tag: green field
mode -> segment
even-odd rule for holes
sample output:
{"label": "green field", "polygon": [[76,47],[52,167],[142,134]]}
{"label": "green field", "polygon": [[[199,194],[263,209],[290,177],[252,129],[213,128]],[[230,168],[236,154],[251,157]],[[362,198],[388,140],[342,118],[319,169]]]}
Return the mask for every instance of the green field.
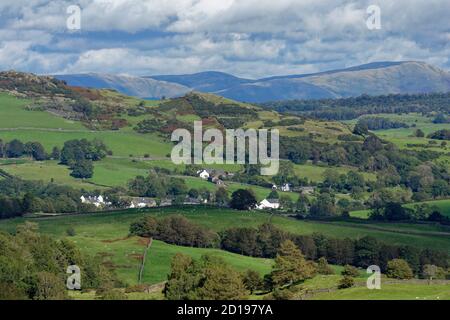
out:
{"label": "green field", "polygon": [[[129,224],[144,214],[136,212],[129,213],[105,213],[71,216],[63,216],[51,218],[28,219],[38,223],[41,232],[58,238],[65,238],[67,228],[72,227],[76,230],[76,235],[69,238],[84,252],[90,254],[100,254],[110,260],[121,280],[130,285],[138,283],[138,272],[145,246],[144,242],[137,237],[128,237]],[[247,257],[215,249],[206,249],[182,247],[171,245],[158,241],[154,241],[149,253],[145,266],[143,278],[145,283],[153,284],[164,281],[170,268],[170,261],[174,254],[181,252],[198,259],[204,254],[211,254],[222,258],[233,267],[243,272],[250,268],[264,274],[269,272],[272,264],[271,260]],[[26,219],[17,219],[0,221],[0,229],[13,232],[16,224],[28,220]],[[156,210],[153,214],[168,214],[167,210]],[[173,213],[178,210],[168,209]]]}
{"label": "green field", "polygon": [[[129,210],[111,213],[100,213],[35,219],[40,223],[42,232],[53,234],[60,237],[64,235],[66,228],[72,225],[76,230],[79,225],[83,231],[91,237],[95,235],[106,239],[121,238],[127,235],[129,224],[144,215],[149,214],[156,217],[160,217],[172,214],[182,214],[191,220],[215,231],[220,231],[232,227],[255,227],[263,223],[270,221],[278,227],[296,234],[310,234],[317,232],[333,237],[344,238],[342,237],[359,238],[369,235],[391,244],[406,245],[412,245],[423,248],[429,247],[449,251],[450,245],[449,232],[442,226],[400,223],[394,224],[389,224],[366,222],[348,222],[340,221],[334,222],[298,220],[257,211],[243,212],[221,208],[197,206],[188,206],[186,207],[178,207],[154,208],[143,210]],[[17,224],[23,222],[25,218],[0,221],[0,229],[13,231]]]}
{"label": "green field", "polygon": [[171,147],[170,143],[166,142],[161,138],[152,134],[140,134],[132,132],[112,131],[74,131],[35,129],[19,129],[15,130],[0,130],[0,139],[8,141],[14,139],[18,139],[22,141],[37,141],[41,143],[49,153],[54,146],[62,147],[65,141],[76,139],[84,139],[92,140],[96,138],[102,140],[113,153],[114,156],[128,157],[131,155],[138,157],[142,157],[146,154],[156,157],[164,157],[171,152]]}
{"label": "green field", "polygon": [[[73,227],[76,234],[69,238],[84,252],[90,254],[99,254],[109,260],[121,280],[128,285],[136,284],[138,280],[138,272],[146,242],[137,237],[128,237],[128,230],[130,223],[146,215],[160,217],[178,213],[197,223],[217,231],[232,227],[255,227],[265,222],[270,221],[282,229],[299,234],[323,233],[329,236],[357,238],[370,235],[391,244],[404,244],[448,250],[450,243],[449,235],[434,235],[442,229],[429,225],[394,224],[384,225],[386,230],[372,229],[382,227],[384,224],[359,224],[339,222],[330,223],[294,220],[261,212],[240,212],[232,210],[207,207],[174,207],[142,210],[131,210],[120,212],[62,216],[42,218],[23,218],[0,221],[0,230],[13,232],[16,225],[26,220],[38,223],[42,233],[58,238],[65,238],[67,228]],[[220,257],[237,270],[243,272],[248,269],[253,269],[264,275],[271,271],[273,260],[247,257],[215,249],[205,249],[175,246],[158,241],[154,241],[147,256],[143,276],[143,283],[152,284],[160,283],[165,280],[170,269],[171,258],[178,252],[186,254],[196,259],[207,253]],[[392,285],[386,284],[381,291],[370,291],[363,287],[358,287],[342,290],[335,290],[343,267],[335,266],[336,275],[315,277],[301,285],[302,291],[306,290],[331,289],[330,293],[315,293],[305,298],[310,299],[412,299],[419,297],[431,299],[434,295],[446,300],[444,286],[438,285],[429,286],[412,284]],[[129,299],[149,299],[162,298],[161,294],[130,294]],[[73,297],[79,299],[91,299],[95,297],[91,292]],[[362,283],[367,275],[361,271],[361,278],[357,281]],[[411,230],[422,234],[410,234]],[[251,297],[260,299],[264,296]]]}
{"label": "green field", "polygon": [[428,285],[427,283],[403,282],[405,283],[385,284],[382,283],[380,290],[369,290],[363,286],[323,293],[318,293],[311,298],[315,300],[401,300],[449,300],[450,296],[449,283]]}
{"label": "green field", "polygon": [[43,111],[29,111],[24,108],[27,106],[33,104],[31,100],[22,99],[18,99],[10,95],[4,93],[0,93],[0,126],[1,130],[23,128],[44,128],[55,129],[78,130],[86,130],[86,128],[79,122],[70,121]]}
{"label": "green field", "polygon": [[177,253],[182,253],[190,256],[195,259],[200,259],[202,255],[206,254],[221,258],[237,270],[245,272],[244,271],[251,269],[256,271],[263,275],[268,274],[271,270],[273,262],[271,259],[266,259],[247,257],[240,255],[231,253],[216,249],[206,249],[183,247],[172,245],[159,241],[154,241],[147,257],[144,271],[143,282],[148,283],[158,283],[166,280],[167,276],[170,272],[170,263],[173,256]]}
{"label": "green field", "polygon": [[[443,200],[428,201],[415,203],[407,204],[406,203],[405,207],[410,208],[414,208],[414,206],[419,205],[424,203],[427,204],[432,207],[434,206],[437,207],[440,212],[444,215],[450,217],[450,199],[445,199]],[[349,212],[352,217],[366,219],[369,217],[370,210],[358,210],[356,211]]]}
{"label": "green field", "polygon": [[75,188],[88,190],[95,189],[102,189],[101,187],[94,185],[82,180],[71,177],[69,168],[66,166],[58,165],[57,161],[47,161],[43,162],[29,161],[24,161],[20,163],[11,162],[13,163],[0,164],[0,168],[8,173],[22,178],[28,180],[38,180],[46,182],[52,182],[63,185],[69,185]]}
{"label": "green field", "polygon": [[[358,168],[340,167],[319,166],[310,164],[299,165],[295,164],[294,167],[294,171],[296,175],[302,178],[307,178],[311,181],[316,183],[323,182],[324,178],[324,172],[329,169],[331,169],[341,174],[345,174],[352,170],[358,172]],[[363,172],[359,172],[363,175],[366,180],[371,181],[376,180],[376,175],[372,173]]]}
{"label": "green field", "polygon": [[[448,129],[450,124],[436,124],[432,123],[433,118],[426,117],[416,113],[410,113],[408,114],[377,114],[373,116],[389,118],[391,120],[405,123],[409,125],[409,128],[403,128],[374,131],[377,135],[393,143],[401,148],[414,149],[422,149],[417,147],[408,147],[408,144],[418,144],[427,146],[432,139],[413,137],[414,133],[417,129],[421,129],[425,134],[425,136],[433,132],[443,129]],[[444,148],[440,147],[440,141],[437,141],[436,145],[432,147],[428,147],[425,149],[440,152],[448,152],[449,148],[448,147]],[[357,120],[348,121],[348,123],[354,124]]]}
{"label": "green field", "polygon": [[[27,220],[37,222],[42,233],[51,235],[57,238],[66,237],[66,231],[70,226],[75,229],[76,235],[69,238],[76,243],[82,251],[92,254],[99,253],[110,259],[121,279],[130,284],[137,283],[137,271],[144,248],[144,243],[136,237],[128,238],[128,231],[130,223],[147,214],[157,217],[166,216],[170,214],[182,214],[196,223],[216,231],[220,231],[232,227],[255,227],[265,222],[270,221],[282,229],[298,234],[310,234],[317,232],[333,237],[343,237],[358,238],[369,235],[391,244],[414,245],[423,248],[430,247],[447,251],[450,246],[450,233],[436,234],[443,231],[437,227],[405,224],[387,225],[383,230],[379,224],[358,224],[342,222],[329,223],[297,220],[276,216],[261,212],[240,212],[232,210],[207,207],[171,207],[142,210],[131,210],[120,212],[62,216],[42,218],[22,218],[0,221],[0,230],[13,232],[16,225]],[[149,262],[146,266],[144,276],[145,281],[149,283],[156,283],[164,280],[167,274],[170,258],[177,252],[184,252],[196,258],[207,252],[223,257],[226,261],[239,270],[243,271],[250,267],[262,273],[269,272],[271,263],[269,260],[251,258],[232,254],[218,250],[177,247],[155,241],[150,251]]]}

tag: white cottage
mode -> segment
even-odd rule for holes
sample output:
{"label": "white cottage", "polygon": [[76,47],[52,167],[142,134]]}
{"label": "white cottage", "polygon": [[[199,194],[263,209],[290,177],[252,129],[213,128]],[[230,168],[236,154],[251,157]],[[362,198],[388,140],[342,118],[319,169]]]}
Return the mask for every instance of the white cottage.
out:
{"label": "white cottage", "polygon": [[196,173],[200,176],[199,177],[205,180],[208,180],[210,176],[211,175],[207,172],[209,171],[203,170],[200,171]]}
{"label": "white cottage", "polygon": [[100,207],[107,205],[111,205],[111,202],[108,202],[106,198],[105,199],[102,195],[96,196],[88,196],[86,197],[82,195],[80,198],[81,202],[84,203],[95,205],[97,208]]}
{"label": "white cottage", "polygon": [[279,209],[280,207],[279,201],[276,199],[264,199],[255,207],[260,210],[265,209]]}
{"label": "white cottage", "polygon": [[139,208],[154,207],[156,206],[156,202],[154,199],[141,197],[135,197],[131,199],[129,208]]}

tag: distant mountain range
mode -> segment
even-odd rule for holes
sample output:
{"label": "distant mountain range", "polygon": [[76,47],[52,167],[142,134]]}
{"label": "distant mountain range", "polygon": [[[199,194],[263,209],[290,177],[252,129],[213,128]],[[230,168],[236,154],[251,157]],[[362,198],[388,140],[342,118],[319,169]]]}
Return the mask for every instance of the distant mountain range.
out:
{"label": "distant mountain range", "polygon": [[279,100],[302,99],[341,98],[359,96],[363,94],[374,95],[415,93],[450,92],[450,73],[422,62],[410,61],[403,62],[378,62],[342,69],[310,74],[279,76],[255,80],[236,77],[226,73],[212,71],[186,75],[164,75],[140,77],[89,73],[74,75],[57,75],[56,78],[66,81],[69,85],[87,87],[114,89],[122,93],[142,98],[159,99],[164,96],[168,98],[181,96],[190,91],[197,91],[216,94],[231,99],[247,102],[263,102]]}

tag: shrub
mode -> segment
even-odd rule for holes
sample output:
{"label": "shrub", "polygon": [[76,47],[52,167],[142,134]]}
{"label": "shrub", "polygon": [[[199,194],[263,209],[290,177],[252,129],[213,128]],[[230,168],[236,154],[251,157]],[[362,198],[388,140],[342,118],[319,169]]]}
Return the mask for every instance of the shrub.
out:
{"label": "shrub", "polygon": [[258,272],[257,272],[253,270],[247,270],[247,271],[243,276],[243,281],[245,288],[251,292],[252,293],[256,290],[262,289],[263,285],[263,280]]}
{"label": "shrub", "polygon": [[355,277],[359,276],[359,272],[357,268],[353,266],[349,265],[345,265],[344,268],[344,270],[340,273],[344,276]]}
{"label": "shrub", "polygon": [[326,275],[334,274],[334,270],[333,269],[328,263],[326,258],[324,257],[320,257],[317,264],[317,271],[319,274]]}
{"label": "shrub", "polygon": [[67,236],[72,237],[76,235],[76,232],[74,228],[72,227],[68,227],[70,228],[67,228],[66,232]]}
{"label": "shrub", "polygon": [[231,208],[239,210],[248,210],[253,208],[256,206],[257,202],[256,198],[254,194],[251,190],[240,189],[234,192],[233,191],[232,198],[230,204]]}
{"label": "shrub", "polygon": [[412,270],[406,261],[402,259],[394,259],[390,261],[389,261],[387,265],[387,273],[386,273],[389,278],[402,279],[411,279],[413,276],[413,272]]}
{"label": "shrub", "polygon": [[118,289],[112,289],[104,292],[98,299],[103,300],[127,300],[128,298],[126,294]]}
{"label": "shrub", "polygon": [[354,278],[353,278],[349,276],[344,276],[339,282],[338,289],[344,289],[348,288],[353,287],[355,282],[354,283]]}

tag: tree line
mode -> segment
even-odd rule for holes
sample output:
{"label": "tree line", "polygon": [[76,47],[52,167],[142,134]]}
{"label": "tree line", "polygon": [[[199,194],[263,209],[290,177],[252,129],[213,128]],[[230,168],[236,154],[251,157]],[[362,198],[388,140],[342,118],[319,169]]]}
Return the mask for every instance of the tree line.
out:
{"label": "tree line", "polygon": [[231,252],[249,256],[267,258],[275,258],[282,243],[287,240],[292,241],[305,256],[308,260],[317,260],[322,257],[331,263],[341,265],[348,264],[365,268],[371,265],[379,265],[382,270],[386,272],[389,260],[396,259],[403,259],[408,262],[415,274],[422,272],[425,265],[430,264],[445,268],[449,267],[449,257],[447,253],[431,249],[420,249],[410,246],[403,246],[388,244],[368,236],[358,239],[342,239],[328,237],[322,234],[302,235],[293,234],[282,230],[270,223],[263,224],[256,228],[248,227],[237,227],[226,229],[218,233],[199,226],[180,216],[166,217],[159,221],[152,217],[145,217],[130,225],[130,233],[134,235],[150,237],[169,243],[197,247],[216,247]]}
{"label": "tree line", "polygon": [[[287,300],[302,297],[304,292],[299,284],[318,275],[326,275],[335,274],[335,270],[329,265],[326,257],[321,257],[315,262],[308,259],[294,242],[290,240],[284,240],[277,250],[272,269],[270,273],[262,275],[254,270],[250,269],[243,273],[239,273],[228,265],[223,259],[209,255],[204,255],[198,260],[194,260],[190,256],[179,253],[172,258],[171,269],[163,293],[168,300],[225,300],[244,299],[256,292],[260,294],[266,294],[265,299]],[[403,259],[396,258],[387,261],[385,273],[388,278],[401,279],[410,279],[414,277],[414,273],[408,262]],[[360,277],[360,270],[353,266],[346,264],[341,273],[342,277],[338,283],[338,289],[345,289],[354,286],[356,277]],[[420,276],[430,280],[434,278],[443,279],[449,276],[448,270],[432,264],[425,264]]]}
{"label": "tree line", "polygon": [[413,112],[422,113],[426,113],[439,112],[447,115],[450,111],[448,102],[450,98],[450,93],[429,93],[427,94],[395,94],[375,96],[363,95],[356,97],[337,99],[299,100],[293,100],[270,102],[260,105],[264,108],[281,112],[305,115],[326,120],[351,120],[367,114],[394,113],[409,113]]}
{"label": "tree line", "polygon": [[63,186],[52,183],[44,183],[41,181],[28,181],[13,177],[7,177],[0,180],[0,219],[11,218],[21,216],[27,213],[43,212],[50,213],[63,213],[86,212],[92,211],[96,208],[91,205],[81,203],[80,199],[82,192],[74,189],[68,186]]}
{"label": "tree line", "polygon": [[97,161],[102,159],[107,155],[112,153],[101,140],[97,139],[90,141],[86,139],[77,139],[66,141],[62,149],[54,146],[51,153],[47,153],[41,143],[37,142],[23,142],[18,139],[14,139],[8,142],[4,142],[0,138],[0,158],[20,158],[26,156],[32,157],[35,161],[54,160],[60,160],[60,164],[67,165],[72,170],[71,175],[77,178],[90,178],[93,174],[93,161]]}
{"label": "tree line", "polygon": [[388,119],[389,118],[374,116],[365,116],[367,117],[363,117],[358,120],[358,125],[363,126],[364,126],[369,130],[374,130],[372,131],[379,130],[393,129],[404,128],[409,128],[409,125],[405,124],[405,123]]}

